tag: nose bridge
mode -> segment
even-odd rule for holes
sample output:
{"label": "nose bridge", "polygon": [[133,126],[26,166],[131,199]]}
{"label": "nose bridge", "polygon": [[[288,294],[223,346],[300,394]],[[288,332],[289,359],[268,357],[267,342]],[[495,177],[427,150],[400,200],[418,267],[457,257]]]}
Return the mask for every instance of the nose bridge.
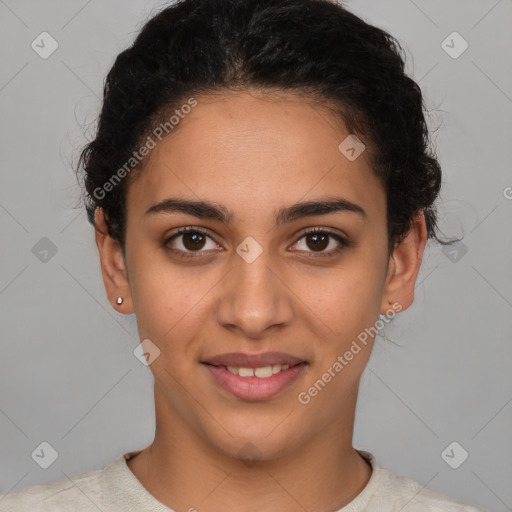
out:
{"label": "nose bridge", "polygon": [[222,294],[219,298],[216,310],[218,323],[222,326],[232,329],[236,327],[243,332],[244,336],[255,338],[262,336],[266,330],[272,326],[288,323],[292,317],[293,309],[286,288],[278,277],[267,252],[261,251],[255,256],[255,246],[249,240],[246,246],[243,242],[237,249],[237,254],[233,259],[233,266],[229,276],[229,284],[223,288]]}

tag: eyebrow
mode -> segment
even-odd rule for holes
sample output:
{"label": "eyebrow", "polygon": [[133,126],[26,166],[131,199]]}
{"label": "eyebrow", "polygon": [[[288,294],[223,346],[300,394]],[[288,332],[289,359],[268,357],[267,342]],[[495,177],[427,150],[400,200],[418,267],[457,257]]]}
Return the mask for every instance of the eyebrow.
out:
{"label": "eyebrow", "polygon": [[[355,213],[359,215],[365,220],[367,220],[367,214],[363,208],[359,205],[342,198],[336,197],[329,197],[327,198],[298,203],[279,209],[274,217],[274,225],[279,226],[283,224],[290,223],[300,218],[312,216],[318,216],[338,212],[342,212]],[[146,211],[145,215],[150,215],[160,213],[182,213],[194,216],[198,218],[214,220],[218,221],[227,225],[231,225],[235,214],[224,206],[217,203],[200,200],[189,200],[174,198],[167,198],[152,206]]]}

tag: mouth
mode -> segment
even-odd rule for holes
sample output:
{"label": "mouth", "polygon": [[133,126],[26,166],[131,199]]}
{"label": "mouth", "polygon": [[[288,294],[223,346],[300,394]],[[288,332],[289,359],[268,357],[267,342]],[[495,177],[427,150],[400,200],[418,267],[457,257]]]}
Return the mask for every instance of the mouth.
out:
{"label": "mouth", "polygon": [[240,399],[251,401],[267,400],[276,396],[288,388],[304,374],[309,364],[308,362],[286,354],[276,353],[268,353],[257,355],[239,354],[226,354],[201,362],[202,366],[206,369],[217,387]]}
{"label": "mouth", "polygon": [[219,367],[248,368],[254,369],[278,365],[291,367],[306,361],[293,355],[282,352],[269,351],[261,353],[255,354],[241,352],[225,353],[210,357],[201,362]]}

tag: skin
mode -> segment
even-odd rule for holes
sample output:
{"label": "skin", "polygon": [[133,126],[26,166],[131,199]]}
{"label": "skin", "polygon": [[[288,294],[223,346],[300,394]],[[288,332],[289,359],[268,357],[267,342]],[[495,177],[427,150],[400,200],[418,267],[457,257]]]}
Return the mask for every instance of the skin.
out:
{"label": "skin", "polygon": [[[267,94],[250,91],[196,97],[198,104],[152,151],[143,169],[127,190],[126,253],[107,233],[102,209],[96,211],[96,238],[107,297],[119,313],[136,314],[140,340],[149,338],[161,352],[149,367],[155,378],[156,431],[154,441],[127,464],[149,493],[176,511],[252,511],[256,508],[272,512],[333,511],[345,506],[366,487],[372,470],[351,445],[359,380],[370,356],[373,339],[305,406],[297,400],[299,392],[307,391],[366,328],[373,326],[381,314],[389,314],[393,302],[405,310],[413,301],[415,284],[427,237],[424,215],[419,211],[406,238],[388,255],[385,190],[372,172],[367,152],[350,162],[337,148],[349,133],[342,123],[317,106],[289,93]],[[286,352],[309,362],[300,379],[271,399],[256,401],[240,400],[217,386],[200,361],[224,352],[260,353],[270,350]],[[342,197],[363,207],[368,217],[345,211],[301,218],[275,228],[273,213],[283,206],[329,196]],[[179,213],[144,214],[152,205],[168,197],[213,201],[233,211],[232,225]],[[165,242],[178,228],[193,226],[208,231],[199,258],[182,259],[165,248]],[[351,245],[328,257],[316,256],[340,246],[333,237],[319,250],[302,231],[313,227],[327,228],[349,238]],[[251,264],[241,258],[235,249],[250,235],[264,250]],[[180,235],[167,245],[192,253],[187,235]],[[115,303],[117,296],[125,298],[122,306]],[[254,461],[247,456],[249,442]]]}

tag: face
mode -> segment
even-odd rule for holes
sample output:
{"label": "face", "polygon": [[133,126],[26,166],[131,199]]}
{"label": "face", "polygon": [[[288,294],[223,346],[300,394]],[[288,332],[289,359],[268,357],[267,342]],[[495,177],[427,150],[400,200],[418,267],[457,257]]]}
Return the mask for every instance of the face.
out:
{"label": "face", "polygon": [[[142,172],[128,188],[125,260],[115,256],[119,270],[106,269],[108,248],[103,249],[102,261],[108,294],[128,296],[123,312],[135,312],[141,341],[151,339],[150,352],[160,353],[149,366],[156,380],[157,414],[185,426],[207,444],[227,454],[236,455],[249,442],[263,459],[288,453],[328,431],[347,427],[352,420],[359,380],[371,352],[375,322],[397,302],[403,310],[408,305],[424,239],[417,237],[391,260],[388,256],[385,190],[372,172],[366,151],[350,160],[337,148],[350,133],[323,110],[288,93],[274,96],[246,92],[197,98],[198,103],[172,133],[155,146]],[[248,378],[240,368],[261,368]],[[311,207],[312,202],[331,203],[330,209],[320,205]],[[193,208],[183,202],[207,202]],[[297,208],[297,204],[310,203],[310,207]]]}

